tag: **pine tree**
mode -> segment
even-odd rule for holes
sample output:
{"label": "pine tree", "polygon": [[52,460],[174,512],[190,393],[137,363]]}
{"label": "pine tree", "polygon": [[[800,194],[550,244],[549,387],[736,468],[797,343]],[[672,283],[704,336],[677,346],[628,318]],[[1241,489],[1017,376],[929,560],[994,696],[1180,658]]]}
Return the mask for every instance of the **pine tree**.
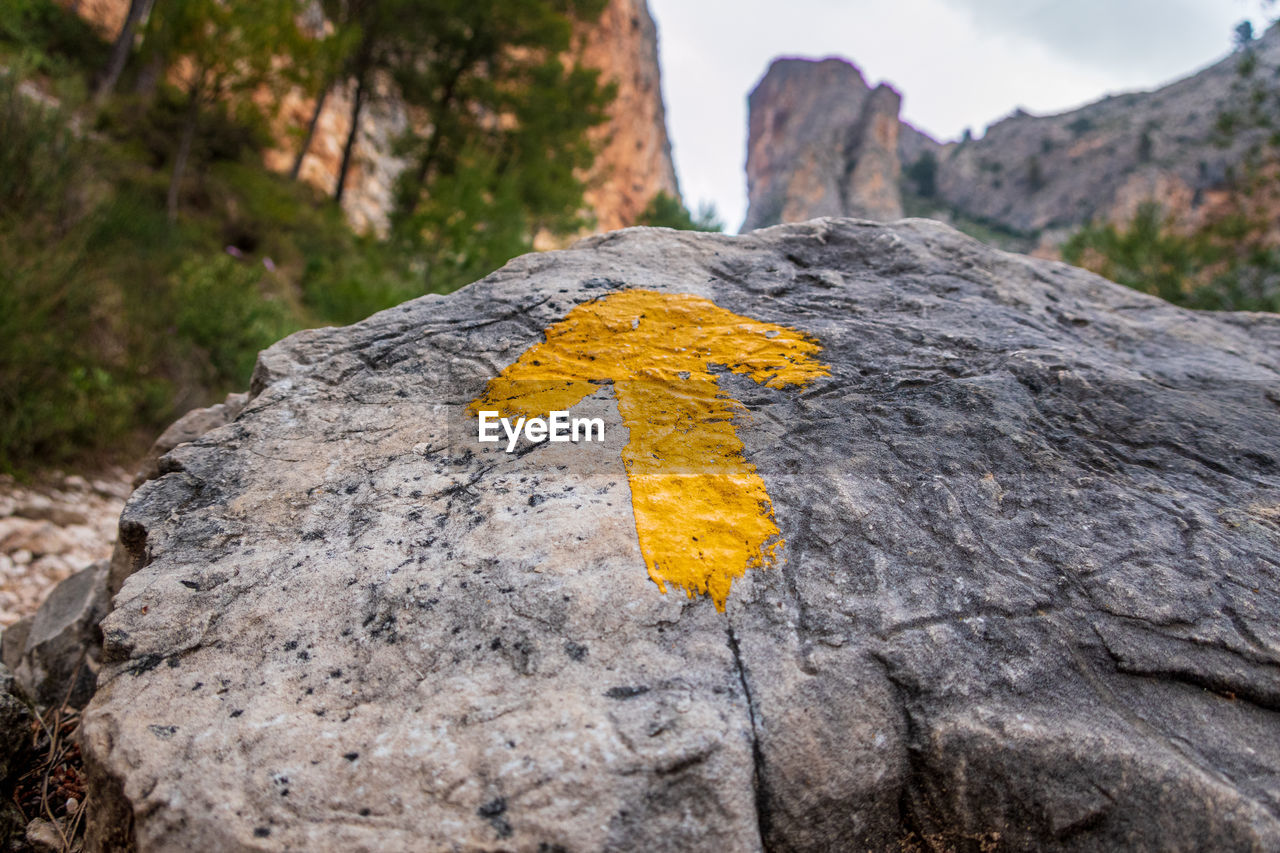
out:
{"label": "pine tree", "polygon": [[166,77],[180,88],[184,102],[184,116],[174,150],[167,204],[170,219],[177,219],[183,179],[188,169],[202,111],[216,104],[229,103],[246,112],[256,111],[254,96],[265,90],[276,90],[305,78],[310,73],[315,42],[304,37],[297,26],[295,0],[256,0],[252,3],[217,0],[159,0],[149,15],[143,50],[149,60],[160,62],[167,71]]}
{"label": "pine tree", "polygon": [[400,150],[411,162],[398,187],[394,225],[399,238],[419,247],[434,278],[477,275],[532,247],[533,236],[543,231],[561,235],[582,227],[582,173],[591,166],[595,153],[586,131],[603,121],[615,89],[601,84],[598,73],[572,59],[574,24],[595,19],[603,9],[604,0],[393,0],[402,8],[393,16],[399,25],[387,33],[376,56],[384,63],[407,103],[425,118],[424,129],[403,139]]}

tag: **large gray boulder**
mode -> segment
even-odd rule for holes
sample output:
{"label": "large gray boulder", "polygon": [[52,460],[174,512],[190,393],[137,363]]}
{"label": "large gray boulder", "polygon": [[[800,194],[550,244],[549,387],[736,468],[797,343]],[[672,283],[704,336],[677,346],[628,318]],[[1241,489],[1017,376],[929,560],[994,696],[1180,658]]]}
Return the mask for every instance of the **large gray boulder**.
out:
{"label": "large gray boulder", "polygon": [[[934,223],[819,220],[732,237],[636,228],[591,239],[568,251],[526,256],[450,297],[424,297],[347,328],[300,332],[262,354],[248,405],[236,420],[170,452],[121,518],[132,569],[104,625],[105,667],[82,725],[92,807],[90,847],[154,850],[1278,850],[1280,838],[1280,316],[1189,313],[1064,265],[999,253]],[[603,443],[480,444],[469,405],[484,397],[538,403],[583,398],[572,412],[605,421]],[[535,386],[536,366],[595,383]]]}

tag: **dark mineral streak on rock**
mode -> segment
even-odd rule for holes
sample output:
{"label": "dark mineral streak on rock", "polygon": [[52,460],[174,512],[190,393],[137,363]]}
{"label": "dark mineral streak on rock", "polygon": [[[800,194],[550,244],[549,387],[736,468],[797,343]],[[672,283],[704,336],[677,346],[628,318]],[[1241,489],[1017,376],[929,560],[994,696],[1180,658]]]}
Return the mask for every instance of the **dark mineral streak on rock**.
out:
{"label": "dark mineral streak on rock", "polygon": [[[735,237],[637,229],[592,238],[570,251],[525,257],[450,297],[424,297],[347,328],[302,332],[262,353],[250,398],[234,422],[174,448],[124,511],[132,542],[114,612],[106,619],[100,688],[82,718],[93,849],[520,850],[1013,850],[1280,850],[1280,452],[1280,317],[1183,311],[1067,266],[997,252],[936,224],[913,220],[887,225],[829,218]],[[736,580],[725,613],[650,582],[638,545],[620,452],[627,438],[610,388],[582,401],[579,414],[607,419],[606,443],[515,454],[476,445],[463,407],[570,309],[618,284],[707,297],[726,310],[802,330],[820,343],[832,375],[802,389],[769,389],[725,370],[717,381],[748,409],[735,428],[767,487],[785,544],[783,563]]]}

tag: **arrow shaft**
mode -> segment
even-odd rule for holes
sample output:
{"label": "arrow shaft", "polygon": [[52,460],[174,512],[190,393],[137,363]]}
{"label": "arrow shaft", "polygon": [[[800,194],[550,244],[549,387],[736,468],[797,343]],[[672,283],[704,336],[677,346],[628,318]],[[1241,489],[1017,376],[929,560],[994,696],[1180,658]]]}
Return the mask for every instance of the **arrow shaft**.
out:
{"label": "arrow shaft", "polygon": [[744,456],[744,446],[734,430],[733,417],[737,404],[721,395],[715,382],[663,383],[638,381],[614,383],[621,418],[630,429],[630,439],[622,453],[629,481],[639,545],[650,577],[666,592],[667,583],[683,589],[689,595],[710,594],[718,610],[723,610],[733,581],[750,569],[764,567],[775,561],[782,543],[763,478]]}

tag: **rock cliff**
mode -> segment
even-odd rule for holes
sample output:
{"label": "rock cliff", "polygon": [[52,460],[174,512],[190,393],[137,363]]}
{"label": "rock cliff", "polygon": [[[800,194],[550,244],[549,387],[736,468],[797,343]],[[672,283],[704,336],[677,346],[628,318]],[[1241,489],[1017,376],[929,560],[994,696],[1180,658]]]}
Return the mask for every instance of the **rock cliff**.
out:
{"label": "rock cliff", "polygon": [[[657,46],[657,30],[644,0],[610,0],[598,23],[578,33],[585,63],[601,70],[603,78],[617,83],[619,93],[610,111],[610,120],[594,132],[602,149],[589,176],[586,203],[601,232],[631,225],[652,197],[660,191],[680,197],[665,120]],[[412,119],[394,90],[383,81],[362,115],[355,160],[342,204],[353,226],[361,230],[385,230],[396,181],[405,163],[393,154],[394,141],[411,126]],[[339,85],[328,97],[299,176],[328,194],[335,187],[345,141],[350,127],[352,87]],[[294,94],[285,96],[277,117],[282,145],[265,156],[268,167],[286,173],[293,165],[296,141],[286,128],[306,127],[314,108],[314,100]],[[123,24],[129,0],[79,0],[75,8],[112,38]]]}
{"label": "rock cliff", "polygon": [[657,29],[644,0],[611,0],[596,25],[584,33],[583,59],[589,66],[602,69],[604,79],[616,82],[619,91],[610,111],[610,121],[593,132],[602,149],[590,177],[586,203],[596,216],[596,231],[609,231],[632,225],[654,195],[662,191],[679,199],[680,193],[667,131],[657,43]]}
{"label": "rock cliff", "polygon": [[[967,217],[991,223],[1019,234],[1050,240],[1090,219],[1126,221],[1143,200],[1158,201],[1179,218],[1191,222],[1220,193],[1231,170],[1238,167],[1259,134],[1243,133],[1227,146],[1216,145],[1215,130],[1223,113],[1243,110],[1248,86],[1237,71],[1243,58],[1238,52],[1195,74],[1155,90],[1110,96],[1074,111],[1052,116],[1034,116],[1021,111],[991,126],[980,140],[949,144],[939,152],[936,202]],[[1254,79],[1272,85],[1280,68],[1280,28],[1274,28],[1256,43]]]}
{"label": "rock cliff", "polygon": [[[423,297],[346,328],[300,332],[262,353],[247,404],[230,422],[170,451],[127,504],[120,527],[131,570],[103,627],[103,672],[81,728],[90,786],[90,849],[195,850],[1274,850],[1280,838],[1280,317],[1186,312],[1065,265],[1001,253],[936,223],[909,219],[893,225],[826,219],[733,237],[638,228],[589,239],[573,250],[526,256],[449,297]],[[600,443],[478,443],[476,408],[511,412],[566,408],[605,425]]]}
{"label": "rock cliff", "polygon": [[749,98],[749,134],[747,168],[749,206],[743,230],[823,216],[851,216],[889,221],[901,217],[899,146],[899,121],[900,95],[888,86],[869,87],[858,68],[836,58],[815,62],[793,59],[776,60]]}
{"label": "rock cliff", "polygon": [[[1223,196],[1226,179],[1262,133],[1243,133],[1227,146],[1218,145],[1214,133],[1222,113],[1247,109],[1249,84],[1238,73],[1244,54],[1236,53],[1197,73],[1153,91],[1117,95],[1060,115],[1036,116],[1020,110],[991,126],[981,138],[942,144],[906,124],[880,134],[882,143],[895,139],[897,160],[908,175],[923,157],[936,162],[928,187],[910,179],[902,181],[908,213],[983,226],[1016,246],[1049,248],[1089,219],[1127,221],[1143,201],[1157,201],[1182,222],[1195,225]],[[850,186],[842,198],[840,176],[858,171],[858,160],[848,141],[861,139],[860,105],[868,98],[866,82],[852,66],[831,59],[819,61],[785,60],[775,63],[752,95],[747,177],[751,207],[745,227],[801,220],[820,213],[863,215],[858,206],[871,207],[870,218],[892,218],[894,208],[883,193],[867,196],[861,186]],[[1280,69],[1280,28],[1273,28],[1253,46],[1257,65],[1251,79],[1273,86]],[[880,175],[897,183],[898,167],[877,147],[874,188],[881,190]]]}

